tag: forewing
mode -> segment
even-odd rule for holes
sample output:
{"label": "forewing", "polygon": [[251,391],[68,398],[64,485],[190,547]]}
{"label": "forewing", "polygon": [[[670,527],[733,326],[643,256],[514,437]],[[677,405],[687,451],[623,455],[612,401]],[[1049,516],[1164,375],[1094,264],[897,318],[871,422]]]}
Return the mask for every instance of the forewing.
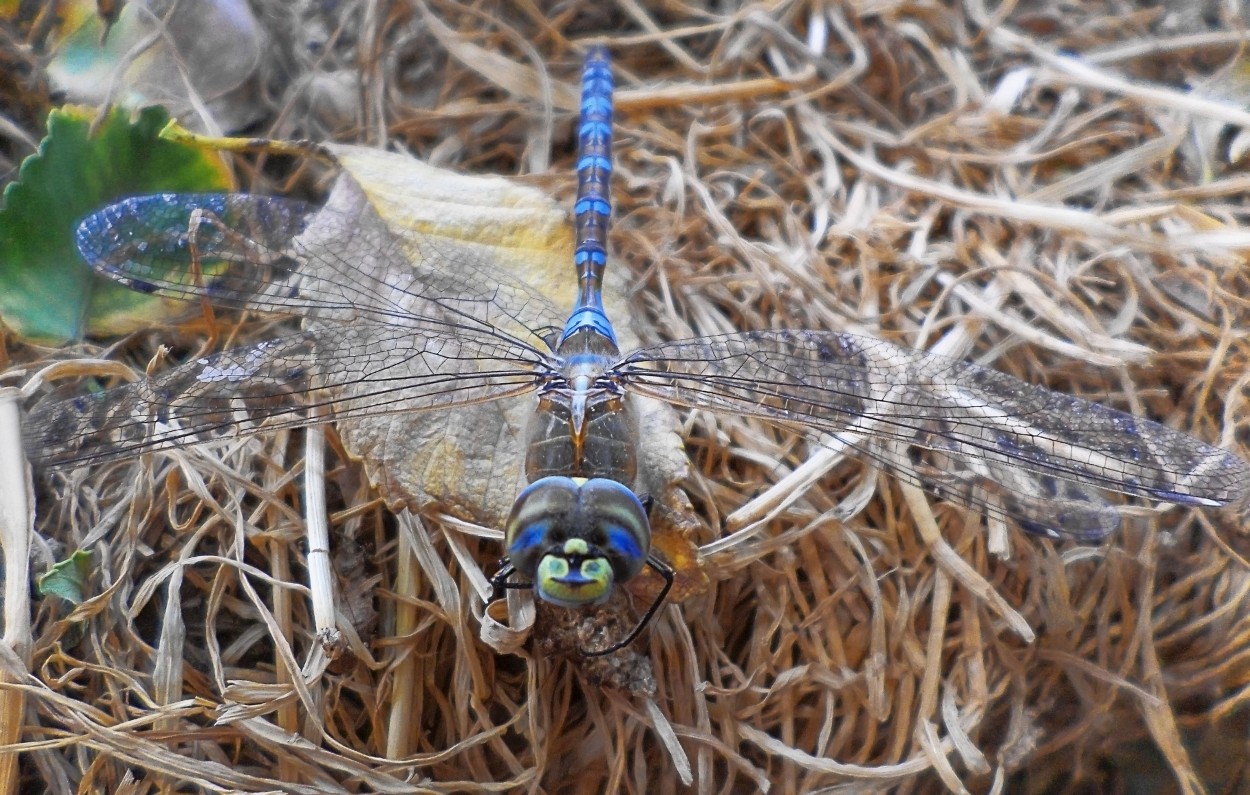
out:
{"label": "forewing", "polygon": [[631,389],[681,405],[758,417],[800,430],[823,432],[851,445],[860,456],[940,496],[1013,519],[1032,532],[1097,540],[1119,526],[1119,512],[1105,491],[1191,505],[1216,506],[1244,499],[1250,487],[1250,467],[1237,456],[1154,422],[1025,383],[1006,374],[961,361],[899,347],[880,340],[830,332],[804,331],[761,331],[661,344],[634,352],[615,369]]}
{"label": "forewing", "polygon": [[352,183],[341,180],[324,208],[284,198],[241,194],[161,194],[124,199],[89,216],[79,225],[76,244],[95,270],[136,290],[191,300],[203,299],[218,306],[253,309],[312,317],[403,324],[414,318],[439,319],[476,328],[505,327],[514,333],[539,332],[560,316],[549,301],[495,265],[488,248],[474,247],[456,239],[413,233],[401,245]]}

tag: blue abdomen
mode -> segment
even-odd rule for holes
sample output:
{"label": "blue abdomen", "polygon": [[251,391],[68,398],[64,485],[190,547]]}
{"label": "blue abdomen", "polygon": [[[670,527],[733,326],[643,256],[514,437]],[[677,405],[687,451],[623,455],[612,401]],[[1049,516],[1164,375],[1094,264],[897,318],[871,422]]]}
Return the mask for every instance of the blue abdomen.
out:
{"label": "blue abdomen", "polygon": [[562,340],[588,328],[615,344],[615,336],[602,308],[601,281],[606,262],[607,234],[611,211],[610,194],[613,101],[612,96],[614,88],[610,58],[605,48],[595,47],[587,53],[582,78],[582,95],[578,133],[578,193],[574,209],[576,235],[575,260],[579,283],[578,301],[564,331]]}

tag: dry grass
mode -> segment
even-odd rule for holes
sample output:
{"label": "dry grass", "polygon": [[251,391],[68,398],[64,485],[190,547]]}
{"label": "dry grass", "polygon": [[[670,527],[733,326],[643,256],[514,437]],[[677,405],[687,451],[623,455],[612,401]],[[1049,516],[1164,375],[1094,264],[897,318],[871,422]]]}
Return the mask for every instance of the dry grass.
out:
{"label": "dry grass", "polygon": [[[7,693],[28,703],[20,745],[25,791],[468,792],[672,792],[691,779],[699,791],[1038,791],[1243,791],[1250,582],[1237,518],[1179,510],[1155,513],[1096,550],[986,530],[978,516],[926,500],[774,429],[732,417],[692,415],[684,425],[695,473],[689,486],[703,519],[705,590],[666,610],[626,662],[585,664],[533,644],[500,656],[481,643],[464,559],[488,564],[499,546],[470,540],[435,516],[392,515],[340,455],[329,463],[331,555],[339,645],[325,646],[325,612],[311,603],[301,492],[298,436],[276,434],[223,451],[168,454],[41,481],[34,570],[78,547],[96,550],[93,598],[71,611],[55,600],[36,602],[27,661],[6,653]],[[616,58],[618,92],[615,263],[636,281],[640,331],[649,341],[762,327],[850,330],[988,363],[1030,381],[1123,407],[1235,449],[1245,436],[1250,227],[1238,125],[1250,125],[1239,19],[1209,24],[1186,7],[1032,3],[980,4],[786,2],[745,4],[527,3],[418,1],[349,6],[323,60],[300,54],[306,30],[272,6],[274,30],[293,31],[271,54],[316,87],[332,65],[361,71],[357,124],[333,129],[284,83],[273,85],[272,134],[402,147],[438,165],[515,176],[571,200],[571,128],[581,43],[606,38]],[[168,332],[132,339],[121,357],[139,369]],[[10,374],[29,377],[38,353],[8,339]],[[250,161],[239,164],[251,189],[282,190]],[[229,333],[258,338],[274,329],[251,319]]]}

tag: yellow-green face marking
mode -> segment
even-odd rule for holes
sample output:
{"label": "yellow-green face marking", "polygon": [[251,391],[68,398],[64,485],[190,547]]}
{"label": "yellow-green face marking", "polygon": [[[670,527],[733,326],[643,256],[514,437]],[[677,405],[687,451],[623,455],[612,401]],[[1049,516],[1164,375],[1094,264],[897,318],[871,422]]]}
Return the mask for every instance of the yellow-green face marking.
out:
{"label": "yellow-green face marking", "polygon": [[571,538],[566,541],[559,552],[545,555],[540,561],[535,576],[536,587],[545,600],[562,606],[575,607],[598,604],[606,600],[610,594],[614,579],[612,568],[604,556],[590,556],[590,549],[583,538]]}

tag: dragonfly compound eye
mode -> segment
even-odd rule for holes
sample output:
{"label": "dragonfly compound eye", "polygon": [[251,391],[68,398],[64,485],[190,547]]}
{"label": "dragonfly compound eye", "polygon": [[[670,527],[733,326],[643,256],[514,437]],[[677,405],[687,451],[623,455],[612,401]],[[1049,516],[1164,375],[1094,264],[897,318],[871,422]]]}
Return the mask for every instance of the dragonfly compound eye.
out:
{"label": "dragonfly compound eye", "polygon": [[532,581],[540,598],[565,607],[583,607],[605,602],[615,586],[633,577],[645,564],[650,546],[650,530],[646,513],[639,499],[625,485],[606,479],[578,479],[556,476],[536,480],[519,495],[504,530],[508,557],[518,573]]}

